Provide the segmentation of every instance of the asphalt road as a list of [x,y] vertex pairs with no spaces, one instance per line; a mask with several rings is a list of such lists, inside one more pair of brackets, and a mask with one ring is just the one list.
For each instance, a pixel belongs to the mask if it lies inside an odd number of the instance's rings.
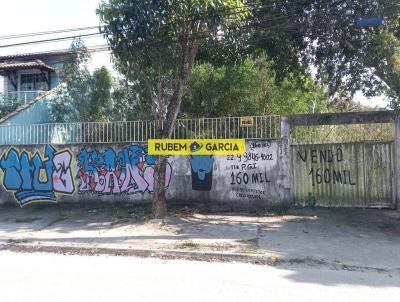
[[361,271],[334,270],[324,267],[311,267],[303,264],[282,266],[268,266],[234,263],[211,263],[174,260],[144,259],[109,256],[69,256],[49,254],[23,254],[3,251],[0,255],[0,301],[37,301],[44,302],[83,301],[87,302],[118,301],[248,301],[364,301],[400,301],[400,273]]

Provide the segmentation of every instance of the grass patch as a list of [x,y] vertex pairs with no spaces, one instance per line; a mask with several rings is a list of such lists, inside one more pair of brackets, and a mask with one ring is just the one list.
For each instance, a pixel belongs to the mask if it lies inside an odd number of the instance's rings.
[[101,213],[99,210],[100,209],[88,209],[88,213],[92,215],[95,215]]
[[128,218],[124,217],[113,217],[111,222],[110,225],[110,226],[114,226],[124,223],[128,221]]
[[232,244],[226,243],[228,244],[222,243],[224,244],[214,244],[206,245],[206,247],[213,251],[220,251],[218,252],[227,251],[229,249],[234,249],[236,246]]
[[198,243],[191,241],[186,241],[182,243],[174,246],[175,249],[179,249],[194,250],[198,251],[202,250],[203,251],[207,251],[209,250],[215,252],[226,252],[230,250],[237,250],[237,246],[236,244],[226,243],[218,243],[204,244]]
[[8,239],[7,243],[8,242],[10,244],[22,244],[31,242],[31,239],[25,238],[21,238],[19,239]]
[[26,217],[22,218],[16,218],[15,221],[17,223],[32,223],[36,221],[42,219],[39,217]]
[[256,246],[246,246],[240,249],[240,253],[247,254],[262,254],[263,252],[264,251],[260,248]]
[[254,238],[250,239],[244,239],[236,240],[236,242],[252,246],[257,246],[258,244],[258,238]]
[[54,225],[59,222],[66,220],[69,217],[65,214],[59,214],[59,216],[47,224],[46,227],[50,227]]
[[154,218],[149,207],[134,207],[134,209],[130,208],[114,208],[108,213],[112,216],[112,220],[109,226],[113,226],[129,222],[131,221],[136,222],[142,222],[140,223],[146,222]]
[[111,217],[111,221],[110,226],[114,226],[120,224],[128,222],[145,222],[153,218],[151,208],[150,206],[136,205],[131,206],[121,205],[115,205],[111,206],[107,206],[99,208],[92,208],[87,210],[89,214],[94,216],[99,215],[104,216]]
[[307,260],[306,258],[296,258],[292,259],[289,259],[289,263],[292,264],[304,264],[308,261]]
[[283,216],[287,214],[288,210],[288,208],[282,207],[272,207],[270,208],[260,209],[256,210],[255,215],[259,217],[270,217]]
[[57,203],[50,202],[46,203],[47,202],[44,202],[40,203],[35,203],[31,205],[30,204],[30,208],[34,211],[42,211],[52,209],[52,211],[55,207],[59,207],[61,206]]
[[200,245],[201,244],[197,243],[191,241],[188,241],[184,242],[175,246],[175,248],[180,249],[185,249],[196,250],[200,249]]
[[308,198],[305,203],[305,206],[310,208],[314,208],[316,206],[317,202],[317,201],[314,195],[310,192],[308,194]]
[[152,214],[152,211],[150,207],[148,206],[137,206],[132,209],[129,212],[130,217],[134,218],[136,220],[141,222],[145,222],[154,218]]
[[282,263],[283,261],[280,257],[276,256],[272,256],[274,257],[271,257],[271,262],[270,260],[269,265],[278,265]]
[[188,206],[173,206],[168,209],[169,214],[175,215],[190,216],[194,216],[194,215],[199,213],[201,211],[197,208]]
[[263,253],[263,251],[258,245],[258,238],[254,238],[250,239],[236,240],[236,242],[243,244],[245,245],[239,250],[240,253],[249,254],[259,254]]

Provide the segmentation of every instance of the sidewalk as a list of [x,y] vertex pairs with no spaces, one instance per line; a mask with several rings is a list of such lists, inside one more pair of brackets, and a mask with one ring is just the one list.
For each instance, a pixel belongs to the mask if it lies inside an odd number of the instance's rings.
[[23,208],[13,207],[0,207],[0,244],[2,249],[7,249],[24,251],[36,250],[66,253],[103,253],[148,256],[177,257],[207,260],[212,259],[246,261],[253,258],[254,262],[309,264],[336,264],[342,267],[350,267],[363,269],[392,270],[400,272],[400,211],[378,210],[342,209],[338,210],[320,209],[311,209],[291,210],[284,214],[268,212],[253,214],[202,214],[188,209],[174,210],[164,221],[151,219],[148,207],[132,206],[99,206],[85,207],[58,205],[34,205]]

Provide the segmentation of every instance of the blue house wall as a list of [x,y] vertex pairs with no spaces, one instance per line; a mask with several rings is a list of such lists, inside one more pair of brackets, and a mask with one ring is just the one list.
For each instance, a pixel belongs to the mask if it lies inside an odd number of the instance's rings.
[[[60,74],[63,66],[69,59],[72,53],[68,51],[64,52],[36,53],[6,56],[0,57],[2,76],[1,87],[4,92],[1,104],[5,110],[20,103],[20,106],[13,112],[0,119],[0,144],[39,143],[43,140],[51,141],[54,135],[58,137],[63,134],[54,129],[49,129],[50,125],[52,121],[50,113],[50,104],[51,100],[54,96],[55,90],[60,88],[61,79]],[[50,90],[45,92],[39,87],[40,91],[21,91],[22,84],[21,75],[28,74],[44,74],[47,75],[48,80],[45,90]],[[31,128],[35,128],[34,132]],[[39,68],[44,68],[44,71]]]
[[10,117],[2,123],[0,125],[21,125],[36,124],[47,123],[51,122],[50,109],[48,103],[50,97],[45,97],[34,104]]

